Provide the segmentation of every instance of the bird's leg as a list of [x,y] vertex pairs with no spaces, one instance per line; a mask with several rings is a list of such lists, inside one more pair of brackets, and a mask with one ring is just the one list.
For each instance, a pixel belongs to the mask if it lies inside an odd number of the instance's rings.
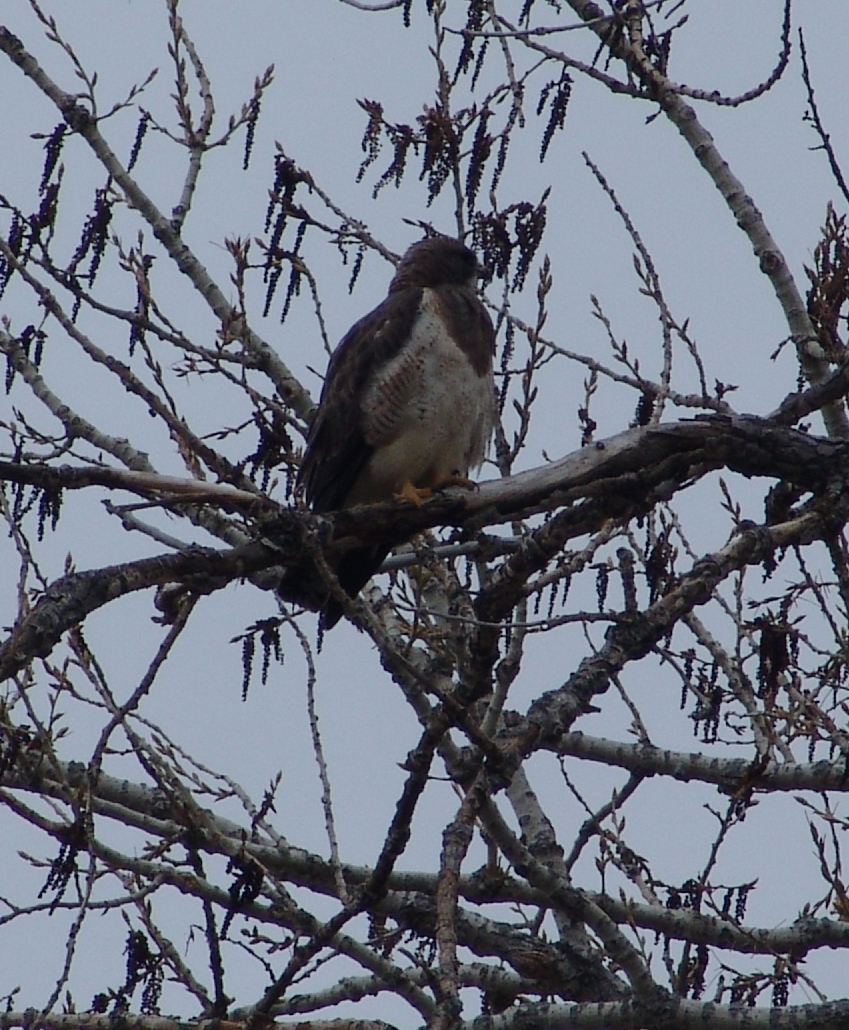
[[456,470],[444,477],[434,484],[433,489],[438,490],[453,486],[463,487],[464,489],[474,490],[478,489],[478,484]]
[[417,488],[410,480],[406,480],[399,491],[393,496],[397,500],[406,500],[411,502],[417,507],[421,506],[424,502],[433,495],[433,490],[428,487]]
[[472,490],[478,489],[478,485],[457,470],[451,473],[434,479],[430,486],[416,486],[409,480],[405,481],[401,488],[393,497],[397,500],[407,500],[419,507],[437,491],[452,486],[457,486]]

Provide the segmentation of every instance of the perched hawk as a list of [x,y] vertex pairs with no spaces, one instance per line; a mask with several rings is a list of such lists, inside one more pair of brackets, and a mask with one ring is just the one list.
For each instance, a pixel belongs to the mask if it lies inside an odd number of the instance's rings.
[[[403,496],[418,503],[434,489],[453,483],[466,483],[469,470],[482,464],[495,421],[495,397],[493,373],[494,331],[488,314],[476,293],[475,281],[480,269],[473,253],[457,239],[436,236],[416,242],[404,255],[391,282],[386,300],[352,327],[333,353],[299,474],[310,507],[319,513]],[[336,570],[341,587],[354,597],[383,562],[390,547],[377,546],[346,554]],[[331,597],[324,605],[323,625],[331,628],[341,616],[341,608]]]

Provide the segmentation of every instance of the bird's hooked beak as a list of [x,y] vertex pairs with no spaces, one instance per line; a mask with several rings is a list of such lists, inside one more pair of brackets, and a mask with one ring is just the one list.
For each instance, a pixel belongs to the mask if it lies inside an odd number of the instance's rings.
[[483,288],[489,285],[493,277],[493,269],[491,266],[477,262],[476,278],[480,287]]

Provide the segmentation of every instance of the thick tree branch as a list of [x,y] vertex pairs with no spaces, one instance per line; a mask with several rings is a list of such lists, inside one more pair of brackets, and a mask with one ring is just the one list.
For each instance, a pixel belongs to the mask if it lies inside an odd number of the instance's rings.
[[[53,584],[0,649],[0,679],[13,673],[36,657],[45,657],[65,630],[104,604],[127,593],[168,582],[193,582],[202,593],[251,573],[304,560],[303,534],[313,524],[339,554],[356,545],[384,540],[403,541],[435,525],[464,525],[480,528],[564,506],[565,530],[544,526],[540,532],[554,541],[545,549],[535,537],[507,561],[504,574],[493,582],[479,611],[487,621],[497,622],[531,574],[572,536],[595,529],[611,514],[611,502],[624,518],[641,511],[661,493],[667,497],[707,470],[721,465],[748,476],[767,476],[789,481],[800,488],[821,493],[828,487],[832,498],[827,516],[812,513],[784,529],[766,529],[759,539],[770,551],[787,543],[811,541],[840,525],[845,477],[849,474],[849,444],[818,438],[752,418],[707,416],[693,421],[631,430],[536,469],[483,484],[475,491],[452,489],[420,506],[396,502],[346,510],[320,518],[290,510],[262,523],[262,541],[225,551],[198,550],[189,554],[163,556],[67,576]],[[137,490],[170,491],[182,500],[177,481],[141,473],[82,470],[25,470],[14,464],[0,468],[0,476],[49,484],[90,485],[98,475]],[[669,608],[646,640],[646,649],[662,635],[667,625],[686,609]],[[210,489],[225,506],[242,499],[237,492],[223,487]],[[740,538],[753,542],[743,563],[759,560],[766,553],[751,534]],[[696,594],[706,600],[713,580],[697,576]],[[198,491],[197,481],[187,480],[180,489]]]
[[756,762],[696,753],[677,752],[642,744],[632,744],[572,732],[560,737],[554,749],[559,754],[583,758],[622,768],[644,776],[664,775],[683,782],[696,781],[715,784],[724,791],[734,794],[752,791],[784,792],[806,790],[848,792],[847,757],[808,763],[782,763],[771,760],[761,768]]

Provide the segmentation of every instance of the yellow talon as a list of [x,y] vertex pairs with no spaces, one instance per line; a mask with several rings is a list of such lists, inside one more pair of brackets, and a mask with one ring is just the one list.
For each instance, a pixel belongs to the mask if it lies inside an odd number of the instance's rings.
[[426,487],[420,488],[414,486],[412,482],[408,480],[402,486],[399,492],[394,495],[396,500],[406,500],[411,502],[418,507],[422,505],[424,501],[432,496],[433,492],[430,488]]
[[452,486],[460,487],[471,490],[477,489],[478,485],[467,477],[458,472],[454,472],[443,479],[434,487],[437,489],[441,489]]
[[455,486],[473,490],[478,488],[476,483],[458,472],[454,472],[436,480],[429,486],[417,487],[409,479],[393,497],[397,500],[407,500],[420,507],[425,501],[433,496],[435,492],[445,488]]

